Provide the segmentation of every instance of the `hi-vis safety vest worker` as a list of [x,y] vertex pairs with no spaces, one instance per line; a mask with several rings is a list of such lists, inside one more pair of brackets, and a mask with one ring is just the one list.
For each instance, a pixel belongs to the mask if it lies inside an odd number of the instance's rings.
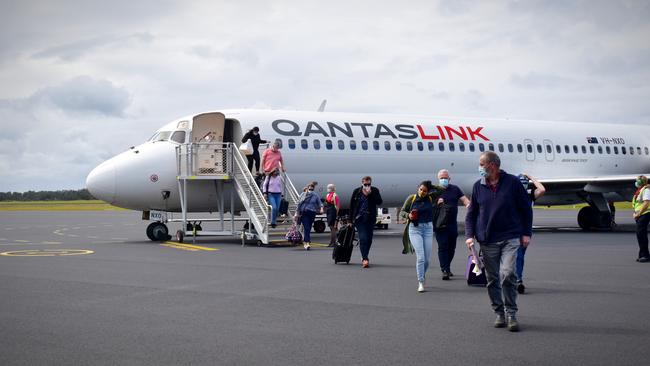
[[634,211],[635,213],[639,213],[639,216],[649,213],[650,213],[650,204],[643,212],[639,212],[642,210],[644,203],[643,198],[643,194],[648,188],[647,184],[640,190],[638,194],[633,196],[632,202]]

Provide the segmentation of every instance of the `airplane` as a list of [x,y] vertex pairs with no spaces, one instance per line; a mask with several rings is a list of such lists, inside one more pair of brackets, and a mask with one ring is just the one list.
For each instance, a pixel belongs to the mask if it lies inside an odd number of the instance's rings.
[[[238,146],[247,131],[257,126],[263,139],[279,142],[287,173],[299,188],[312,181],[320,182],[320,192],[329,183],[335,183],[345,209],[353,188],[359,187],[362,176],[371,175],[373,184],[380,188],[385,207],[401,207],[406,196],[415,192],[420,181],[431,180],[435,183],[437,170],[448,169],[454,183],[469,195],[475,182],[480,178],[477,168],[480,152],[491,150],[500,155],[503,170],[515,175],[525,172],[535,177],[546,186],[546,193],[535,205],[548,206],[587,203],[578,213],[577,220],[582,229],[609,228],[612,224],[609,202],[631,200],[636,176],[650,172],[650,130],[644,125],[564,122],[377,114],[324,112],[321,107],[318,112],[273,110],[223,110],[195,114],[174,120],[158,129],[149,140],[101,163],[89,173],[85,184],[94,197],[116,206],[144,212],[144,218],[150,212],[184,212],[183,223],[188,212],[237,212],[247,208],[241,185],[225,185],[214,180],[197,178],[195,162],[187,154],[201,154],[200,145],[207,140]],[[223,200],[236,191],[240,193],[228,210]],[[156,239],[151,224],[146,231],[150,239]],[[164,222],[157,222],[156,228],[168,233]],[[226,182],[234,177],[226,175],[221,176]],[[192,164],[187,174],[179,173]]]

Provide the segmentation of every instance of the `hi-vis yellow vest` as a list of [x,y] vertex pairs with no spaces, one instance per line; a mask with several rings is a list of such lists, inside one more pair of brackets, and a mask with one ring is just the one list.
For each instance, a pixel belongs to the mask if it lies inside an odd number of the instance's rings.
[[[641,211],[644,202],[642,198],[644,191],[649,187],[645,186],[640,190],[638,195],[633,196],[633,201],[632,199],[633,207],[634,211],[637,212]],[[650,212],[650,204],[647,209],[643,212],[640,213],[641,216]],[[637,198],[641,198],[638,201]]]

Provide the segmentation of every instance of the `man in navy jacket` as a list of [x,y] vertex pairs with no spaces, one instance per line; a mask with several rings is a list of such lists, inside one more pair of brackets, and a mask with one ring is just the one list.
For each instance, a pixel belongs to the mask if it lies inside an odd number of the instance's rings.
[[487,278],[487,287],[493,310],[497,315],[494,326],[499,328],[507,326],[510,331],[518,331],[519,327],[516,315],[518,309],[516,302],[517,297],[515,268],[518,246],[528,247],[532,233],[532,211],[530,199],[518,178],[500,169],[500,158],[495,152],[487,151],[479,157],[479,172],[483,178],[474,183],[471,200],[466,217],[466,243],[469,248],[477,240],[481,246]]

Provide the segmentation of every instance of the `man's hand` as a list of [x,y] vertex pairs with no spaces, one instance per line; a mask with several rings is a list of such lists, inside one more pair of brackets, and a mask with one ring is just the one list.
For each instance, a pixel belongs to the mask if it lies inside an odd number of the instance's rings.
[[443,198],[439,198],[437,202],[438,205],[442,205],[444,203],[444,199]]
[[471,250],[470,248],[473,244],[474,246],[474,239],[472,238],[468,238],[467,240],[466,238],[466,243],[468,250],[472,251]]
[[525,236],[525,235],[521,237],[520,241],[521,245],[525,248],[530,244],[530,236]]

